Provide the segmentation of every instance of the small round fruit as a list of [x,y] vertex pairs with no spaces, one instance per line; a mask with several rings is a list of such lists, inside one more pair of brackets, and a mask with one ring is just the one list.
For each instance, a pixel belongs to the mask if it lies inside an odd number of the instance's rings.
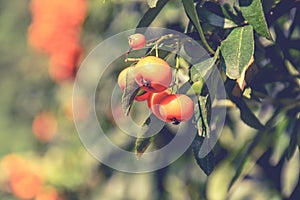
[[152,93],[150,94],[148,99],[147,102],[148,106],[154,115],[158,118],[162,120],[164,120],[164,119],[160,114],[159,109],[159,105],[162,100],[166,97],[171,94],[171,91],[169,90],[165,90],[165,91],[158,93]]
[[126,84],[126,76],[128,71],[134,68],[130,66],[131,67],[127,67],[120,72],[118,76],[118,84],[121,90],[124,91]]
[[[126,77],[127,73],[129,70],[133,70],[133,67],[131,66],[126,68],[121,71],[118,77],[118,84],[121,90],[124,91],[126,86]],[[142,89],[135,98],[136,101],[143,101],[148,99],[149,94],[150,93],[143,90]]]
[[193,116],[194,112],[194,104],[190,97],[187,96],[183,94],[171,94],[164,98],[163,99],[160,103],[159,109],[159,113],[164,121],[167,122],[173,122],[173,124],[178,124],[183,121],[188,121]]
[[154,56],[148,56],[144,58],[143,58],[135,65],[134,70],[135,79],[139,86],[146,91],[154,93],[161,92],[165,90],[169,87],[172,80],[172,72],[170,67],[168,63],[162,59]]
[[139,33],[137,33],[132,35],[128,38],[128,41],[129,45],[132,49],[137,50],[143,48],[146,44],[146,39],[144,35]]
[[35,117],[32,124],[32,130],[34,134],[34,135],[40,142],[47,143],[52,141],[56,134],[57,130],[57,120],[55,116],[52,113],[48,112],[42,112],[35,116]]
[[34,173],[28,170],[23,170],[25,171],[19,172],[17,173],[12,175],[9,180],[9,184],[12,192],[15,196],[21,199],[31,199],[35,197],[39,191],[43,183],[42,178],[35,173]]

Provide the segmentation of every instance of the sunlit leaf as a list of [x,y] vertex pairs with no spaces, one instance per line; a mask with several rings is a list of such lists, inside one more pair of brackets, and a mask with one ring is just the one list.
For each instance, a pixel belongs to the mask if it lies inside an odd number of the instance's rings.
[[297,147],[297,134],[300,134],[300,120],[296,119],[292,119],[290,123],[288,129],[289,127],[290,135],[290,140],[286,154],[287,159],[289,160],[294,154]]
[[225,64],[226,69],[226,75],[231,79],[236,79],[240,77],[244,69],[248,67],[253,61],[254,49],[254,43],[253,30],[252,26],[248,25],[249,26],[239,27],[234,29],[221,44],[221,54]]
[[207,199],[218,200],[225,200],[228,194],[228,190],[231,178],[234,176],[234,169],[231,165],[230,163],[226,162],[227,163],[222,163],[219,165],[217,167],[213,172],[208,179],[207,184],[206,195],[207,193]]
[[300,158],[299,152],[298,148],[295,152],[295,153],[292,158],[284,163],[281,175],[281,181],[282,191],[283,195],[287,198],[291,195],[297,185],[297,184],[299,180]]
[[158,0],[147,0],[148,6],[151,8],[155,8],[157,4]]
[[195,95],[200,95],[201,92],[204,85],[204,81],[203,79],[199,81],[193,83],[190,88],[187,92],[187,95],[192,95],[197,94]]
[[285,131],[288,124],[288,120],[286,118],[285,120],[285,115],[282,115],[281,118],[280,122],[278,123],[276,127],[276,131],[274,134],[274,141],[272,149],[273,150],[272,153],[270,160],[271,164],[275,165],[274,166],[278,164],[278,163],[281,159],[284,153],[288,146],[290,137],[286,134],[286,131]]
[[261,2],[261,0],[239,0],[240,9],[244,18],[248,21],[250,25],[252,25],[254,29],[256,32],[270,40],[272,40],[272,38],[268,29],[268,27],[265,18],[262,5]]

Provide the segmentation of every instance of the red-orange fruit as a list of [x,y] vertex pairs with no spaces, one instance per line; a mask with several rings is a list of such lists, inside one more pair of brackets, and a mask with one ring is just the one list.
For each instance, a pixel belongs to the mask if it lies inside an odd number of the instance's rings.
[[171,91],[169,90],[165,90],[165,91],[158,93],[151,93],[149,96],[148,101],[147,99],[148,106],[154,115],[158,118],[162,120],[164,120],[164,119],[161,115],[159,111],[159,105],[162,100],[166,97],[171,94]]
[[137,33],[132,35],[128,38],[128,41],[129,45],[132,49],[137,50],[143,48],[146,44],[146,39],[144,35],[139,33]]
[[170,86],[172,79],[172,71],[168,63],[162,59],[154,56],[148,56],[143,58],[135,65],[134,70],[135,79],[139,86],[146,91],[154,93],[161,92],[165,90]]
[[183,94],[172,94],[162,99],[162,100],[159,104],[159,113],[164,121],[167,122],[173,122],[174,124],[178,124],[183,121],[188,121],[193,116],[194,112],[194,104],[191,98]]

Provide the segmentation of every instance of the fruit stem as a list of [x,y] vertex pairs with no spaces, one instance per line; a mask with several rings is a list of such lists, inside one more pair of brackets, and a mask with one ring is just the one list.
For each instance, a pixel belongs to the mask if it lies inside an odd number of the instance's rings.
[[157,58],[158,56],[158,44],[156,42],[155,47],[155,54]]
[[127,58],[126,57],[125,62],[136,62],[142,59],[140,58]]
[[156,57],[158,57],[158,46],[162,41],[167,40],[171,38],[177,37],[178,39],[178,36],[173,34],[166,34],[168,35],[164,35],[157,39],[158,38],[151,40],[150,39],[150,43],[149,41],[146,46],[153,46],[151,50],[146,54],[146,56],[151,54],[155,49],[156,53]]

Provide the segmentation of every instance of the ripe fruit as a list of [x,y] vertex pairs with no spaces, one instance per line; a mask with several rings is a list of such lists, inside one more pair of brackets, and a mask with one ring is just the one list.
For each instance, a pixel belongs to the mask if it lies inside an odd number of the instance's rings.
[[127,67],[120,72],[118,76],[118,84],[122,91],[124,91],[126,84],[126,77],[127,73],[129,70],[133,70],[133,67],[129,66],[131,67]]
[[[126,79],[127,73],[131,70],[133,70],[133,67],[131,66],[126,68],[121,71],[118,77],[118,84],[121,90],[124,91],[126,86]],[[150,93],[143,90],[141,90],[137,95],[135,98],[136,101],[143,101],[148,99],[149,94]]]
[[9,181],[12,192],[16,197],[23,199],[31,199],[36,196],[41,187],[42,183],[41,177],[34,173],[29,171],[23,171],[12,175]]
[[135,100],[138,101],[143,101],[147,100],[150,94],[150,93],[145,91],[141,89],[135,97]]
[[128,41],[129,45],[132,49],[137,50],[143,48],[146,44],[146,39],[144,35],[139,33],[137,33],[132,35],[128,38]]
[[26,160],[21,156],[17,154],[8,154],[2,159],[1,164],[1,172],[7,176],[12,176],[12,174],[17,173],[20,171],[24,170],[24,166],[25,166],[28,164]]
[[149,96],[148,101],[147,99],[148,106],[151,110],[154,115],[158,118],[164,121],[164,119],[160,114],[159,109],[159,105],[162,100],[166,97],[171,94],[171,91],[169,90],[165,90],[165,91],[158,93],[151,93]]
[[138,62],[134,68],[134,71],[135,79],[139,86],[140,86],[146,91],[155,93],[164,91],[168,88],[172,80],[172,72],[170,67],[167,62],[160,58],[153,56],[148,56],[144,58],[143,58]]
[[20,199],[31,199],[37,194],[40,189],[43,182],[43,176],[41,175],[41,171],[38,165],[31,160],[26,159],[20,155],[16,154],[7,154],[1,162],[1,171],[5,180],[8,184],[9,188],[14,195]]
[[178,124],[182,121],[188,121],[193,116],[194,110],[194,104],[190,97],[187,96],[183,94],[171,94],[161,100],[159,104],[159,113],[164,121],[167,122],[173,122],[174,124]]
[[42,112],[35,117],[32,124],[32,129],[35,136],[39,141],[44,142],[46,143],[51,141],[54,137],[57,131],[57,121],[55,117],[52,113],[44,112]]

